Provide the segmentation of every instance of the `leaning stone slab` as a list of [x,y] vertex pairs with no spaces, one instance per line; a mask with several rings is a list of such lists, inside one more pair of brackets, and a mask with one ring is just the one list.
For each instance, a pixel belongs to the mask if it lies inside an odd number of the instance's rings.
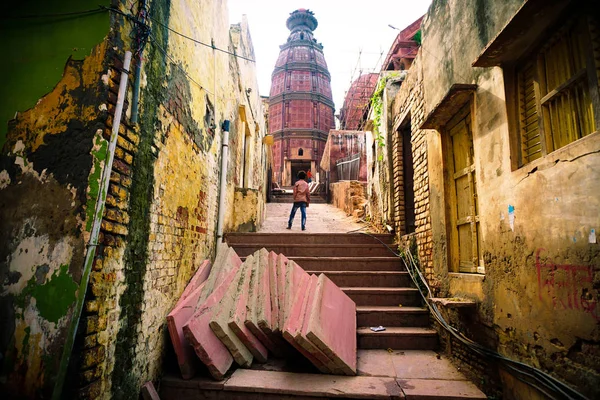
[[242,263],[241,259],[237,255],[234,250],[224,243],[218,245],[216,257],[199,299],[199,305],[203,302],[223,280],[229,273],[232,270],[239,267]]
[[249,286],[249,298],[244,321],[245,326],[275,355],[279,357],[285,352],[281,345],[281,340],[275,336],[270,328],[271,324],[271,307],[268,264],[268,251],[264,248],[254,253],[254,261],[251,282]]
[[279,254],[277,258],[277,263],[276,267],[277,271],[277,283],[278,287],[277,292],[279,309],[278,316],[278,325],[281,330],[285,322],[285,311],[286,305],[285,301],[286,285],[286,276],[287,266],[289,261],[283,254]]
[[323,274],[319,276],[314,300],[307,322],[307,339],[315,345],[334,362],[335,366],[345,374],[356,375],[356,350],[357,346],[356,337],[356,304],[345,293]]
[[296,336],[296,341],[312,358],[316,359],[325,366],[325,368],[333,374],[344,374],[336,366],[332,359],[324,353],[306,337],[308,330],[308,322],[311,316],[311,311],[316,300],[316,294],[318,283],[318,276],[312,275],[307,298],[307,303],[302,324],[301,331]]
[[279,317],[279,302],[278,291],[279,287],[278,283],[277,264],[277,260],[278,256],[275,252],[271,251],[268,256],[269,278],[270,297],[271,301],[272,323],[272,330],[276,333],[280,332]]
[[297,264],[292,260],[290,260],[287,265],[286,270],[286,282],[284,296],[284,315],[283,320],[285,325],[289,316],[294,298],[298,289],[298,284],[304,279],[308,279],[309,275]]
[[188,342],[184,335],[183,327],[189,320],[193,314],[202,289],[211,267],[209,260],[205,260],[201,265],[184,291],[180,299],[174,308],[167,316],[167,324],[171,340],[173,345],[180,370],[184,379],[190,379],[195,375],[196,367],[198,361],[193,349]]
[[211,270],[211,264],[209,259],[203,261],[190,281],[184,290],[178,301],[178,303],[184,300],[190,296],[202,284],[207,280]]
[[183,328],[185,336],[194,349],[196,354],[207,367],[210,373],[215,379],[220,380],[224,379],[224,376],[233,363],[233,359],[227,348],[212,331],[209,326],[210,321],[212,317],[214,306],[219,303],[236,276],[239,266],[233,268],[223,280],[209,296],[202,303],[197,306],[194,314]]
[[218,311],[214,313],[209,325],[212,330],[223,343],[228,348],[234,359],[241,367],[250,367],[255,356],[259,362],[266,362],[267,356],[267,350],[249,330],[242,323],[239,337],[230,326],[229,322],[235,319],[235,315],[238,301],[243,297],[247,303],[248,297],[248,283],[253,272],[254,258],[249,255],[239,269],[237,275],[219,304]]
[[[304,280],[300,283],[293,302],[290,314],[283,328],[283,338],[294,347],[316,367],[323,373],[329,373],[333,372],[325,365],[331,361],[325,357],[326,362],[324,362],[309,351],[304,347],[299,342],[304,319],[310,295],[311,287],[314,294],[317,277],[311,274],[310,279]],[[313,283],[313,276],[314,278],[314,286]]]

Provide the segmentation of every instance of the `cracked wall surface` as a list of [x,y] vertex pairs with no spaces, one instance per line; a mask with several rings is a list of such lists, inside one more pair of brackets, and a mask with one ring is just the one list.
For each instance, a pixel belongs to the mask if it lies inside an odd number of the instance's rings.
[[[505,79],[502,67],[474,68],[471,64],[522,4],[522,1],[498,2],[474,0],[466,3],[455,1],[434,1],[423,21],[422,49],[394,101],[394,110],[389,122],[394,125],[392,135],[406,120],[411,121],[411,137],[415,170],[415,205],[428,209],[427,219],[417,220],[417,249],[423,270],[439,296],[470,298],[478,304],[472,313],[444,310],[451,323],[472,338],[506,356],[539,368],[592,398],[599,396],[600,306],[600,245],[596,236],[600,220],[600,174],[597,167],[600,160],[600,136],[595,132],[522,167],[515,167],[511,136],[516,134],[508,122],[507,103],[514,100],[505,90]],[[458,273],[458,265],[451,265],[449,250],[448,190],[446,186],[444,128],[423,130],[415,120],[421,121],[434,110],[454,84],[476,84],[471,99],[474,162],[481,236],[481,258],[484,269],[477,274]],[[495,365],[478,357],[441,330],[443,346],[473,375],[486,393],[524,398],[540,394],[531,389],[526,390],[514,377],[502,370],[489,374]],[[420,151],[425,153],[425,168],[418,168]],[[399,165],[395,165],[392,174],[398,174]],[[394,146],[393,136],[386,145]],[[389,196],[384,187],[382,197]]]
[[[129,74],[129,83],[95,255],[63,392],[66,398],[134,398],[145,381],[159,379],[165,362],[170,359],[165,317],[202,261],[214,255],[217,218],[223,120],[231,120],[230,150],[225,203],[225,231],[256,230],[264,218],[264,187],[266,155],[264,148],[265,123],[254,63],[192,42],[152,21],[153,33],[143,52],[138,122],[131,121],[134,74]],[[19,113],[10,126],[0,161],[0,217],[7,229],[0,230],[0,277],[3,285],[0,300],[2,321],[9,321],[2,328],[0,346],[3,378],[0,382],[15,397],[51,396],[74,300],[85,288],[78,287],[102,171],[105,163],[125,51],[134,49],[137,40],[132,20],[116,12],[104,11],[111,21],[102,33],[103,40],[84,61],[68,60],[62,80],[30,110]],[[174,2],[159,0],[146,2],[149,16],[165,25],[224,50],[255,59],[247,21],[229,26],[226,1]],[[112,5],[124,14],[137,13],[137,5],[113,0]],[[241,170],[246,171],[245,180],[239,179]],[[244,130],[238,129],[243,118]]]
[[[2,71],[12,77],[3,88],[0,116],[4,118],[1,129],[0,180],[0,291],[0,391],[9,395],[37,398],[50,396],[60,367],[62,352],[71,325],[82,276],[86,244],[91,227],[90,219],[96,199],[100,174],[106,155],[106,142],[102,135],[107,123],[107,113],[99,106],[107,102],[108,89],[100,77],[110,69],[108,61],[110,52],[104,39],[108,31],[108,16],[93,14],[74,24],[52,18],[43,20],[8,20],[2,25],[3,37],[12,37],[4,43],[10,49],[12,58],[2,63]],[[57,8],[53,12],[97,7],[97,2],[67,2]],[[19,5],[3,15],[29,14],[30,9]],[[38,4],[41,15],[51,11],[45,4]],[[54,33],[51,41],[47,35],[50,28]],[[72,38],[78,30],[81,36]],[[7,122],[7,114],[14,118]],[[18,47],[31,42],[31,46]]]

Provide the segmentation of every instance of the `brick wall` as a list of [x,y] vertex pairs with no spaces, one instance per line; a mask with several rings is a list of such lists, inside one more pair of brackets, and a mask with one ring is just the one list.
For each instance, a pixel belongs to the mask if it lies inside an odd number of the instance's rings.
[[[433,239],[430,210],[430,193],[427,134],[438,135],[435,131],[419,129],[425,117],[424,112],[423,81],[421,67],[421,56],[418,55],[394,100],[392,116],[393,125],[392,138],[392,154],[394,183],[393,188],[394,210],[394,227],[399,236],[400,245],[407,251],[414,251],[413,243],[416,242],[416,248],[419,264],[435,296],[441,292],[441,283],[434,271],[433,254]],[[475,383],[488,395],[498,395],[501,391],[500,379],[495,365],[490,364],[488,360],[474,352],[453,337],[432,318],[432,323],[440,335],[441,349],[452,357],[454,363]],[[410,125],[410,131],[414,173],[415,233],[405,235],[404,214],[405,207],[403,173],[402,138],[399,127]],[[451,325],[458,326],[466,323],[458,313],[443,310],[445,317]]]
[[[132,182],[132,164],[140,138],[127,119],[124,112],[120,126],[110,180],[96,253],[90,278],[86,300],[79,326],[78,338],[72,358],[78,368],[76,382],[69,383],[68,390],[73,391],[81,388],[79,396],[86,398],[99,398],[108,388],[104,377],[113,372],[115,344],[112,338],[116,337],[119,327],[120,308],[118,306],[118,299],[123,290],[122,278],[124,274],[123,255],[128,235],[129,213],[129,193]],[[122,60],[115,55],[112,59],[112,67],[108,73],[109,102],[108,107],[109,114],[104,131],[104,138],[108,140],[111,134],[122,65]]]
[[398,128],[406,123],[410,124],[410,129],[414,174],[414,190],[416,234],[419,260],[428,280],[433,280],[433,261],[432,256],[433,242],[431,228],[429,197],[429,190],[426,135],[428,131],[419,128],[425,118],[424,109],[422,74],[420,68],[420,57],[417,57],[402,84],[394,100],[392,115],[392,155],[394,183],[393,187],[394,217],[395,231],[401,235],[405,234],[404,220],[405,216],[402,138]]
[[[236,198],[242,162],[250,168],[247,185],[262,189],[266,159],[262,145],[265,127],[253,64],[219,52],[215,70],[211,57],[200,58],[195,52],[212,52],[180,38],[162,37],[162,46],[175,40],[182,40],[172,51],[181,51],[180,56],[200,60],[196,63],[173,64],[156,46],[149,45],[145,64],[146,86],[142,87],[139,120],[135,127],[130,123],[127,112],[123,117],[102,227],[101,244],[98,249],[77,341],[77,364],[70,367],[79,380],[70,389],[84,399],[134,398],[145,381],[158,381],[170,350],[166,318],[200,263],[214,254],[220,176],[221,124],[225,118],[232,122],[225,203],[225,231],[244,229],[251,220],[254,229],[261,223],[264,194],[254,189],[245,189],[253,198],[242,210]],[[217,46],[227,48],[229,41],[229,27],[223,17],[201,29],[218,28]],[[242,23],[233,34],[242,37],[237,41],[238,53],[250,56],[246,50],[251,47],[246,23]],[[245,109],[250,131],[248,160],[243,157],[245,130],[236,129],[242,119],[240,104]],[[167,22],[170,8],[163,3],[153,3],[155,8],[149,12]],[[213,83],[213,74],[220,74],[217,91],[228,96],[214,96],[203,89]],[[118,86],[118,71],[112,71],[109,77],[110,92],[115,94]],[[198,69],[194,77],[204,85],[192,82],[182,69],[190,70],[189,64]],[[206,114],[216,115],[216,129],[207,122]],[[108,109],[112,114],[116,97],[112,95]],[[191,10],[202,15],[203,8]],[[107,134],[113,121],[109,116]],[[120,68],[119,61],[115,60],[115,70]]]

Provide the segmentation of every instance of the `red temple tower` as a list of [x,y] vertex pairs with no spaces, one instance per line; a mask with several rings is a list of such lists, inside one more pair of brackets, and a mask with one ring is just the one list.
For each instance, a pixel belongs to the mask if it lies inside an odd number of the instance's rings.
[[330,83],[331,79],[323,53],[323,46],[314,39],[313,32],[319,25],[312,11],[304,9],[299,9],[291,13],[287,21],[287,27],[291,32],[285,44],[280,47],[280,53],[272,77],[272,82],[269,100],[269,133],[274,137],[273,152],[273,181],[283,186],[292,185],[296,179],[297,171],[310,169],[314,177],[319,169],[319,165],[328,136],[329,130],[334,128],[334,107]]

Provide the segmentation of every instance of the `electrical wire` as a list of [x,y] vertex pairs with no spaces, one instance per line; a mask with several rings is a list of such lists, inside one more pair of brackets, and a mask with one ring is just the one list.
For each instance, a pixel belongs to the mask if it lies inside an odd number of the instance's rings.
[[153,45],[170,60],[173,65],[179,69],[182,73],[202,90],[212,95],[214,94],[211,92],[194,79],[191,76],[186,70],[175,61],[165,48],[158,44],[155,37],[151,33],[150,38],[150,43]]
[[158,24],[163,27],[174,33],[195,43],[199,44],[217,51],[219,51],[254,63],[255,60],[239,55],[217,47],[212,44],[208,44],[193,38],[175,30],[167,25],[156,19],[151,16],[149,16],[150,19]]
[[[548,397],[557,399],[557,397],[548,393],[546,389],[550,389],[555,393],[560,394],[562,399],[569,399],[586,400],[585,396],[545,372],[527,364],[513,360],[500,354],[493,350],[489,349],[478,343],[474,342],[448,323],[441,314],[436,304],[430,301],[432,297],[432,293],[428,283],[410,252],[405,252],[407,260],[376,236],[366,232],[357,232],[371,237],[375,239],[385,246],[389,251],[401,260],[424,301],[426,305],[438,323],[454,337],[467,347],[481,356],[495,359],[503,363],[503,365],[515,373],[516,377],[523,382],[535,388]],[[523,379],[521,375],[527,376],[545,387],[543,388],[528,380]],[[422,285],[426,288],[427,294],[423,293]]]
[[[199,44],[217,51],[225,53],[246,60],[250,62],[255,62],[255,60],[251,59],[223,49],[217,47],[212,44],[208,44],[177,31],[166,24],[155,18],[147,14],[147,18],[153,21],[159,25],[175,34],[187,39],[195,43]],[[132,15],[127,14],[115,8],[111,7],[100,6],[101,9],[105,9],[116,13],[124,16],[138,24],[145,24],[137,19]]]

